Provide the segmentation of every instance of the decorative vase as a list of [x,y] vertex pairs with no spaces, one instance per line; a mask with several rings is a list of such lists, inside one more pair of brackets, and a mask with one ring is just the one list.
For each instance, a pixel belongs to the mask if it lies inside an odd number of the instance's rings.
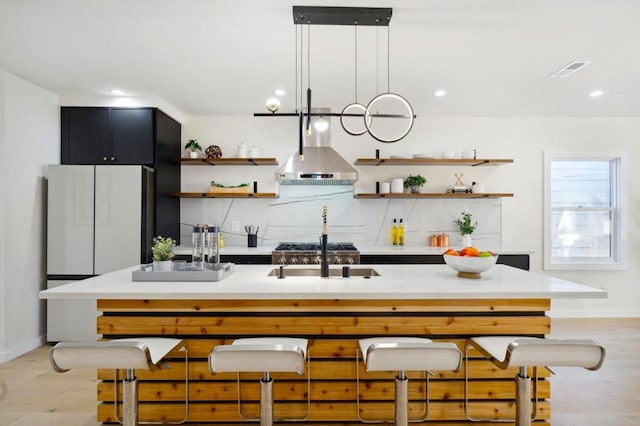
[[419,194],[420,192],[420,187],[416,186],[412,186],[411,188],[410,186],[411,193],[414,194]]
[[160,271],[164,272],[168,271],[172,271],[172,261],[170,260],[165,260],[163,261],[153,261],[153,271]]
[[198,152],[196,151],[189,151],[189,158],[198,158]]
[[472,242],[471,235],[469,234],[466,234],[462,235],[462,246],[463,248],[472,246]]

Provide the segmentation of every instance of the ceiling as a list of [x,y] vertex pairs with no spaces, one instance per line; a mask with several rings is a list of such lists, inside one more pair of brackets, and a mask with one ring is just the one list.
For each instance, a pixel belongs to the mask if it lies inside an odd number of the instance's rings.
[[[0,0],[0,68],[60,95],[107,95],[115,86],[134,96],[158,97],[187,115],[230,115],[266,112],[265,102],[277,87],[286,90],[280,112],[292,111],[296,108],[295,81],[295,30],[292,15],[292,5],[393,7],[390,29],[390,91],[401,94],[411,102],[418,116],[640,116],[640,48],[640,0],[452,0],[324,1],[254,0],[234,1],[194,0]],[[313,104],[339,111],[354,100],[354,26],[319,26],[311,26],[310,69]],[[387,91],[387,29],[376,27],[361,27],[358,31],[358,101],[365,104],[379,92]],[[551,73],[577,59],[592,62],[580,71],[566,78],[548,78]],[[448,95],[438,98],[432,95],[436,89],[445,89]],[[599,88],[605,95],[592,99],[588,94]]]

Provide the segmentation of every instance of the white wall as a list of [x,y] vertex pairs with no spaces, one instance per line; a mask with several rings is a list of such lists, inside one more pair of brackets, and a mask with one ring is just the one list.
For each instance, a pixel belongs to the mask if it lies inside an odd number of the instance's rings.
[[0,70],[0,350],[5,347],[7,320],[5,305],[6,297],[5,287],[6,283],[5,264],[5,247],[6,243],[5,232],[5,188],[5,184],[8,180],[3,163],[5,158],[5,116],[4,112],[5,108],[5,84],[4,71]]
[[0,100],[3,104],[2,119],[4,124],[0,146],[0,168],[3,174],[0,183],[0,194],[3,201],[1,216],[3,232],[0,236],[0,262],[2,277],[0,283],[3,308],[0,319],[4,336],[0,343],[0,362],[4,362],[42,344],[45,331],[44,302],[38,299],[38,292],[46,287],[45,260],[46,185],[45,180],[47,163],[59,163],[60,142],[60,115],[57,95],[49,92],[4,71],[0,71],[0,79],[3,83],[3,92]]
[[[378,143],[368,136],[352,137],[343,132],[337,120],[333,119],[332,146],[350,162],[360,157],[373,157],[376,149],[381,149],[381,156],[422,153],[431,151],[477,149],[479,158],[514,158],[514,164],[495,167],[357,167],[361,177],[355,186],[356,192],[374,192],[375,181],[421,173],[429,180],[424,191],[431,192],[442,191],[455,182],[454,173],[464,173],[465,184],[475,180],[484,183],[488,192],[513,192],[515,197],[502,199],[502,250],[532,250],[531,269],[539,272],[542,267],[543,229],[543,150],[585,150],[622,151],[627,153],[629,166],[627,170],[629,220],[625,231],[628,236],[630,257],[625,271],[548,272],[552,275],[608,290],[610,296],[605,300],[553,301],[552,316],[640,316],[640,285],[637,281],[638,269],[637,252],[640,248],[640,218],[632,213],[640,209],[640,197],[633,184],[640,181],[640,170],[632,162],[640,156],[640,118],[460,118],[437,118],[419,117],[410,135],[400,142],[392,144]],[[188,139],[197,138],[203,147],[213,144],[221,146],[224,156],[234,156],[237,145],[242,142],[259,148],[262,156],[276,157],[281,165],[297,148],[297,122],[295,118],[220,117],[186,116],[183,128],[183,145]],[[222,176],[229,181],[258,181],[260,192],[274,191],[273,174],[275,167],[216,167],[208,168],[183,166],[182,191],[206,192],[211,179]],[[223,200],[181,200],[189,221],[198,220],[208,224],[217,219],[221,211],[226,212]],[[381,200],[349,200],[365,211],[370,202],[385,203]],[[265,213],[260,203],[253,203],[256,218]],[[297,214],[293,203],[288,214]],[[421,200],[426,206],[434,201]]]

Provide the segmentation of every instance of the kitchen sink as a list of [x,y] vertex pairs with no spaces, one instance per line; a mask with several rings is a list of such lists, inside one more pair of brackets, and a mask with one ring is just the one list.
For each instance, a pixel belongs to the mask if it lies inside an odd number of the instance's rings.
[[[320,277],[320,267],[310,268],[290,268],[284,267],[284,277]],[[375,269],[367,267],[349,267],[349,273],[351,277],[365,277],[367,278],[380,275]],[[329,268],[329,277],[338,277],[342,278],[343,273],[342,268]],[[280,276],[280,268],[274,268],[269,272],[268,276]]]

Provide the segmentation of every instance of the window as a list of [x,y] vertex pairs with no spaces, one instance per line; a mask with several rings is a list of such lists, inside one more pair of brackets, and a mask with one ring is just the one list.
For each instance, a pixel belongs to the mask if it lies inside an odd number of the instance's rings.
[[621,232],[623,224],[621,206],[621,192],[622,155],[592,153],[567,153],[545,152],[545,181],[544,208],[545,214],[544,263],[545,269],[622,269],[622,245]]

